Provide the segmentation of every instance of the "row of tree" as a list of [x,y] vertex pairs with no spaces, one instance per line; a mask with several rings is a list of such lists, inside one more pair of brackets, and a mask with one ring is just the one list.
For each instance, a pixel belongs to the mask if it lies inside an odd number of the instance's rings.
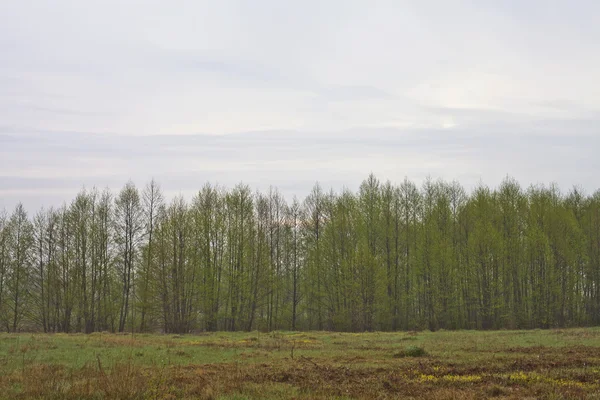
[[196,331],[273,329],[361,331],[367,330],[540,328],[600,324],[600,192],[585,197],[577,188],[563,196],[556,187],[533,186],[525,190],[509,177],[494,191],[482,184],[469,194],[457,183],[427,180],[420,188],[406,179],[399,185],[381,183],[372,175],[362,183],[358,192],[325,193],[317,184],[304,201],[287,202],[275,188],[266,193],[255,193],[242,184],[230,190],[206,184],[189,203],[179,196],[166,204],[159,187],[153,180],[141,192],[130,182],[115,197],[110,191],[82,190],[68,206],[40,211],[31,219],[21,204],[10,214],[0,212],[0,324],[6,331],[37,330],[46,332],[141,331],[189,332]]

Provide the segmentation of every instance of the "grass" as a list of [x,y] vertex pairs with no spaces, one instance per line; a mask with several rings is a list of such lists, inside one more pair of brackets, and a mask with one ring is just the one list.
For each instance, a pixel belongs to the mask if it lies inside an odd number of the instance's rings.
[[103,333],[84,334],[0,334],[0,399],[246,399],[261,398],[284,399],[406,398],[467,399],[491,398],[508,399],[534,398],[561,399],[581,398],[600,399],[600,328],[581,329],[479,332],[473,331],[412,332],[404,333],[336,333],[326,332],[220,333],[197,335],[123,335]]

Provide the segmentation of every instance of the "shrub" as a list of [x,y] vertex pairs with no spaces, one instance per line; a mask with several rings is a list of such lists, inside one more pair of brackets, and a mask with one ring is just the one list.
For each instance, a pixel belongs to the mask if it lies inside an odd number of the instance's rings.
[[395,354],[394,353],[394,358],[415,357],[419,357],[426,356],[427,352],[421,347],[417,346],[409,346],[402,350],[400,351]]

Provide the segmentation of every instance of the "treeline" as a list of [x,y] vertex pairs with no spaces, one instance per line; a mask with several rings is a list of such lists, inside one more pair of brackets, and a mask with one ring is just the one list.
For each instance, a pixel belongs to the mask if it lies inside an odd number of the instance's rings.
[[115,196],[110,191],[82,190],[70,204],[57,209],[41,210],[31,218],[21,204],[10,214],[0,213],[0,328],[11,332],[29,330],[49,332],[140,331],[191,332],[205,330],[316,330],[361,331],[369,330],[538,328],[600,325],[600,191],[589,197],[575,189],[562,195],[556,187],[532,186],[525,190],[509,177],[495,190],[481,185],[468,194],[458,183],[428,180],[419,188],[407,179],[398,185],[381,183],[371,174],[358,191],[324,192],[317,184],[305,200],[287,202],[275,188],[266,193],[255,193],[242,184],[230,190],[206,184],[189,203],[179,196],[167,204],[154,180],[140,191],[130,182]]

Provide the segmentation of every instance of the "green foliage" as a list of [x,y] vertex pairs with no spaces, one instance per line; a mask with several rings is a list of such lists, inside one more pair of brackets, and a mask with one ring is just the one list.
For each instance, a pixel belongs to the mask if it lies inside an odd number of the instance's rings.
[[422,357],[427,355],[427,353],[424,348],[417,346],[409,346],[404,349],[394,354],[394,358],[415,357]]
[[427,179],[420,188],[406,179],[398,185],[380,182],[371,174],[356,191],[326,192],[317,184],[304,201],[287,201],[275,188],[260,194],[241,184],[229,190],[206,184],[190,202],[179,196],[166,203],[156,182],[151,182],[140,193],[130,181],[116,197],[108,191],[82,190],[69,206],[39,211],[31,219],[20,205],[10,214],[0,212],[0,328],[7,331],[84,332],[151,332],[184,333],[205,331],[272,330],[386,331],[405,330],[536,328],[600,325],[600,192],[586,197],[577,188],[563,196],[555,186],[533,186],[525,190],[509,177],[495,190],[481,184],[468,194],[459,184]]

